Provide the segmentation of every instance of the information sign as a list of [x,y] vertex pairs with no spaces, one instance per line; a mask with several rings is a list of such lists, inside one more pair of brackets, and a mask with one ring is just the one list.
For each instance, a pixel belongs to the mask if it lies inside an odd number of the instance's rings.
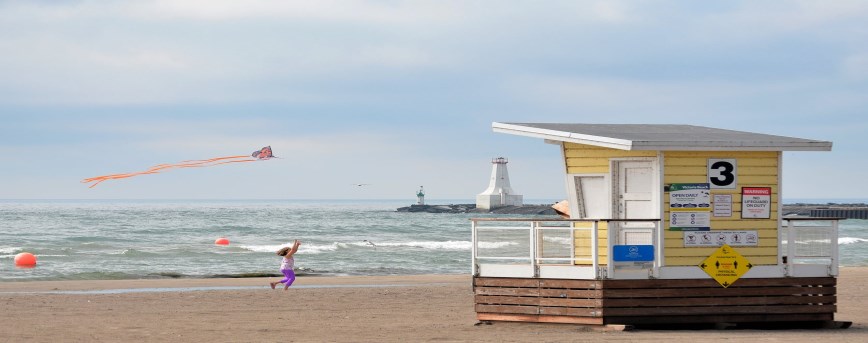
[[709,184],[705,183],[686,183],[684,184],[671,184],[669,187],[669,229],[672,231],[705,231],[710,230],[710,207],[711,201]]
[[726,245],[735,246],[758,246],[758,238],[757,231],[706,231],[702,232],[684,232],[683,237],[684,247],[710,247]]
[[713,205],[712,205],[714,217],[732,217],[732,194],[714,194],[713,197]]
[[613,245],[613,260],[617,262],[635,262],[654,261],[654,245]]

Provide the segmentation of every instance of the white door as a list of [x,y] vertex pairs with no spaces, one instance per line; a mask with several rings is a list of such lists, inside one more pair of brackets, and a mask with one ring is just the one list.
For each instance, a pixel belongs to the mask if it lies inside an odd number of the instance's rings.
[[[618,174],[612,179],[618,184],[612,189],[617,192],[615,199],[617,203],[613,206],[615,210],[614,217],[618,219],[653,219],[658,217],[656,209],[655,194],[654,190],[656,186],[654,169],[652,161],[615,161],[617,167],[612,169]],[[652,231],[646,228],[653,227],[653,223],[629,223],[620,223],[619,244],[652,244]]]

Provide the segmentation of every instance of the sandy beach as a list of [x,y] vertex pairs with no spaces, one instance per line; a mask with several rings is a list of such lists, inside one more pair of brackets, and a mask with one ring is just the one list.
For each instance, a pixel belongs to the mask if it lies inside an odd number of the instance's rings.
[[252,278],[240,279],[184,279],[30,282],[0,282],[0,342],[128,341],[287,342],[401,342],[414,341],[475,342],[528,342],[635,341],[748,342],[868,342],[868,302],[865,298],[868,268],[840,268],[837,321],[850,321],[854,324],[848,329],[723,330],[659,330],[639,329],[620,331],[565,324],[496,323],[476,326],[470,275],[387,276],[375,277],[300,277],[289,290],[271,290],[267,283],[275,279]]

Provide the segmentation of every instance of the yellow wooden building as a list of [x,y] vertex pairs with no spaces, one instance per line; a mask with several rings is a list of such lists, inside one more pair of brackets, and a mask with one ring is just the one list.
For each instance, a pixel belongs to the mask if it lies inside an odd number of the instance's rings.
[[810,321],[832,321],[835,313],[837,264],[837,218],[782,218],[781,187],[783,151],[830,151],[831,142],[685,125],[568,124],[536,123],[493,123],[493,131],[541,139],[561,149],[570,217],[566,219],[528,219],[482,218],[473,220],[473,268],[477,315],[480,320],[491,320],[611,324]]

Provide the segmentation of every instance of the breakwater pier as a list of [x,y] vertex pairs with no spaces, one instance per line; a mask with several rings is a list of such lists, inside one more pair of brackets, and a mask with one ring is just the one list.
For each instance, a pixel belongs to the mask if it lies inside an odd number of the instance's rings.
[[783,216],[789,216],[796,215],[800,216],[821,217],[832,217],[854,219],[868,219],[868,204],[861,203],[857,204],[837,204],[833,203],[825,204],[787,204],[783,205]]

